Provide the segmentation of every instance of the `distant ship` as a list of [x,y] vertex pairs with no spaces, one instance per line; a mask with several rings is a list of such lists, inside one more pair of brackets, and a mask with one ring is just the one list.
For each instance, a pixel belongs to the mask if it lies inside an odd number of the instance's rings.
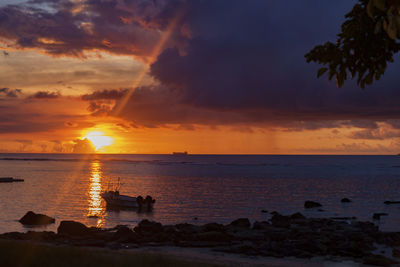
[[188,155],[188,152],[186,151],[182,152],[173,152],[172,155]]

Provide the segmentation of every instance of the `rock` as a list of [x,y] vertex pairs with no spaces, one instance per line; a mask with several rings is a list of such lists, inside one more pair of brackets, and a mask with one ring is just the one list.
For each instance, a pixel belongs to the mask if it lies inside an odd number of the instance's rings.
[[385,213],[374,213],[373,215],[373,219],[376,220],[380,220],[381,215],[382,216],[386,216],[389,214]]
[[211,231],[213,232],[208,232],[200,233],[196,235],[196,239],[201,240],[199,241],[204,241],[223,242],[227,242],[231,240],[231,237],[227,234],[219,232]]
[[354,217],[330,217],[330,219],[335,220],[353,220],[357,219],[357,218],[353,216]]
[[397,262],[393,260],[388,258],[381,255],[377,255],[371,254],[373,255],[368,256],[363,259],[363,264],[366,264],[378,266],[389,266],[393,264],[396,264]]
[[232,226],[244,228],[250,228],[251,225],[250,222],[248,218],[240,218],[236,220],[235,220],[229,224],[231,225],[229,226]]
[[41,214],[37,214],[31,211],[29,211],[18,221],[22,224],[27,225],[44,225],[48,224],[55,223],[55,219],[46,215]]
[[30,240],[45,241],[51,241],[55,239],[56,239],[56,234],[53,232],[48,231],[38,232],[32,231],[28,231],[25,235],[26,239]]
[[115,240],[122,238],[125,238],[133,233],[133,231],[129,228],[126,226],[119,226],[117,231],[114,233],[113,238]]
[[239,231],[231,231],[227,233],[234,239],[232,240],[238,241],[249,240],[257,242],[263,242],[265,239],[265,235],[264,235],[266,231],[265,229],[262,231],[255,231],[252,229],[246,229],[242,228],[245,230]]
[[71,221],[61,221],[61,222],[58,228],[57,229],[57,233],[60,234],[64,234],[74,236],[82,236],[90,234],[90,229],[83,224],[79,222]]
[[390,205],[391,204],[400,204],[400,201],[384,201],[384,204]]
[[298,212],[293,214],[290,216],[290,219],[295,220],[303,220],[307,218],[302,214]]
[[395,248],[393,248],[392,252],[392,256],[396,258],[400,258],[400,250]]
[[176,224],[175,227],[178,231],[183,233],[185,234],[189,234],[198,233],[203,231],[203,229],[202,227],[191,224],[186,223],[182,223],[180,224]]
[[289,216],[285,216],[277,214],[277,215],[272,216],[271,220],[270,218],[271,223],[274,227],[283,228],[289,228],[291,220]]
[[262,230],[267,229],[271,226],[269,222],[265,221],[260,222],[256,221],[255,223],[254,221],[253,228],[251,229],[256,230]]
[[322,206],[320,203],[312,201],[305,201],[304,206],[304,208],[308,209],[309,208],[323,207]]
[[211,231],[224,232],[225,230],[224,225],[216,223],[208,223],[203,226],[204,231],[207,232]]
[[348,198],[342,198],[341,201],[341,203],[348,203],[353,202]]
[[170,225],[167,225],[163,226],[163,232],[169,234],[173,234],[177,233],[177,231],[175,227],[176,226]]
[[151,233],[158,233],[163,231],[162,223],[150,221],[146,219],[145,219],[140,222],[139,222],[138,226],[134,228],[134,231],[140,233],[146,232]]
[[3,239],[17,240],[21,240],[25,239],[25,235],[24,233],[16,232],[7,232],[9,233],[4,233],[0,235],[0,238]]

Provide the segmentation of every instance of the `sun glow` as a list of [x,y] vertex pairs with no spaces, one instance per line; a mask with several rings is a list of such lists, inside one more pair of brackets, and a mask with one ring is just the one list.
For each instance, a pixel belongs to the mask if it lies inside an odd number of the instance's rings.
[[104,135],[104,133],[100,131],[91,131],[86,134],[84,138],[88,139],[93,145],[96,149],[96,151],[97,151],[101,150],[104,147],[112,145],[114,143],[114,139],[109,136]]

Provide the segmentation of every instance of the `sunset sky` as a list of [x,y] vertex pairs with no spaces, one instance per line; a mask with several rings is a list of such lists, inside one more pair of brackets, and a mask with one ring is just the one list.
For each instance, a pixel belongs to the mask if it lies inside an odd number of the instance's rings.
[[194,154],[395,154],[400,153],[400,91],[398,73],[400,58],[396,57],[381,80],[362,91],[353,80],[339,88],[325,77],[316,79],[317,65],[305,63],[304,55],[316,45],[335,40],[345,16],[357,0],[309,0],[252,1],[118,0],[0,0],[0,152],[38,152],[53,153],[90,152],[93,148],[88,140],[102,136],[107,145],[97,145],[97,152],[110,153],[170,153],[174,151],[187,151]]

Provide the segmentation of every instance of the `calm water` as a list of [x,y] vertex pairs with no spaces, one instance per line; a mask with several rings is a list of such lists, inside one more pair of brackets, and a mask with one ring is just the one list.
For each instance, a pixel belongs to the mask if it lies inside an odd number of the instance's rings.
[[[140,220],[146,218],[167,224],[182,222],[196,223],[214,222],[227,223],[239,217],[249,217],[252,221],[269,219],[268,214],[261,213],[262,209],[288,214],[299,211],[309,216],[319,217],[340,216],[355,216],[362,220],[371,220],[373,212],[386,212],[390,214],[379,223],[383,230],[400,230],[400,205],[383,205],[384,200],[400,200],[400,157],[392,156],[257,156],[195,155],[180,156],[164,155],[99,155],[93,156],[56,154],[0,154],[0,176],[10,176],[25,179],[24,183],[0,184],[0,232],[28,230],[16,221],[29,210],[55,217],[57,224],[38,229],[55,230],[58,223],[62,220],[76,220],[92,226],[112,227],[118,224],[136,225]],[[141,195],[151,195],[157,200],[154,211],[150,214],[143,213],[139,214],[134,211],[108,211],[99,194],[106,189],[109,182],[116,181],[119,176],[122,183],[121,193],[134,196]],[[323,203],[324,212],[312,211],[304,211],[303,204],[305,200],[314,200]],[[344,197],[352,198],[353,203],[341,204],[340,199]],[[96,214],[99,218],[87,218]]]

